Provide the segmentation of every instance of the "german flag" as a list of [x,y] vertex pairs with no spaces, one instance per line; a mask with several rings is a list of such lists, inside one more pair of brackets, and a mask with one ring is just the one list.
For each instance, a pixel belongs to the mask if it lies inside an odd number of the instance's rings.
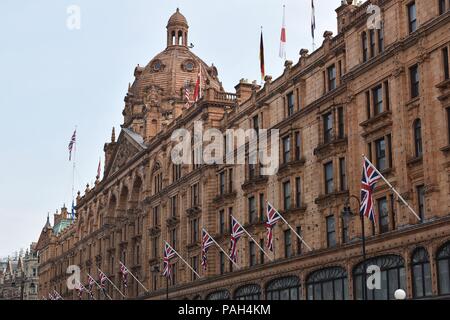
[[264,53],[264,45],[263,36],[262,27],[261,30],[260,47],[260,61],[261,77],[264,82],[265,74],[265,70]]

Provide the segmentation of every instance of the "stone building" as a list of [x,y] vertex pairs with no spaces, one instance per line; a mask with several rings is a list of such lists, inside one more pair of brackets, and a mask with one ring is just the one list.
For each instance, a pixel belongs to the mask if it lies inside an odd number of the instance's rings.
[[6,262],[0,262],[0,300],[37,300],[38,286],[38,255],[36,249],[36,243],[32,243],[24,255],[20,255],[13,259],[9,258],[4,261]]
[[[345,0],[337,10],[338,35],[326,31],[321,47],[311,53],[303,49],[297,62],[286,61],[283,74],[275,80],[267,75],[263,87],[241,80],[233,93],[225,93],[218,78],[218,71],[193,54],[188,46],[188,22],[178,9],[167,24],[167,47],[144,67],[137,66],[134,72],[135,80],[126,94],[122,129],[117,139],[113,128],[111,140],[105,148],[105,176],[77,196],[77,220],[55,234],[48,225],[44,228],[38,243],[40,255],[40,296],[56,289],[67,299],[76,297],[65,285],[68,265],[80,265],[83,283],[89,273],[97,279],[99,268],[130,298],[155,299],[212,299],[363,299],[363,265],[378,265],[382,271],[382,289],[367,291],[367,299],[392,299],[396,288],[405,289],[408,297],[417,299],[442,298],[450,295],[450,97],[449,54],[450,2],[436,0],[428,1],[378,0],[356,6]],[[202,121],[204,129],[215,128],[224,133],[228,129],[278,129],[280,133],[279,170],[275,175],[263,176],[260,165],[173,164],[170,156],[175,144],[170,138],[175,129],[193,130],[195,121]],[[228,249],[230,241],[230,214],[234,215],[263,247],[266,234],[264,219],[266,201],[270,201],[311,247],[311,252],[281,221],[274,229],[274,254],[268,258],[245,236],[238,243],[238,270],[215,246],[209,250],[207,271],[201,268],[201,230],[204,226],[222,247]],[[362,231],[357,200],[361,187],[362,153],[368,157],[421,217],[420,223],[381,180],[374,191],[374,206],[379,218],[375,224],[365,220],[367,261],[363,261],[361,247]],[[161,275],[164,240],[169,242],[202,277],[197,277],[179,260],[173,259],[173,276],[169,284]],[[186,106],[185,87],[192,93],[200,70],[204,81],[202,99],[191,106]],[[149,289],[147,293],[132,278],[127,289],[123,287],[119,271],[119,262],[125,263],[131,272]],[[380,29],[369,29],[367,9],[371,2],[382,8]],[[109,286],[108,294],[120,300],[118,291]],[[344,207],[350,207],[354,215],[343,215]]]

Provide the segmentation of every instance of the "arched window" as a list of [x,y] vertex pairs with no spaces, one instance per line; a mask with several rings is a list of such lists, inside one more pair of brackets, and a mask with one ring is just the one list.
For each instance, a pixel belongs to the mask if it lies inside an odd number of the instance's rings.
[[172,45],[176,45],[176,34],[174,30],[172,33]]
[[261,288],[260,286],[255,284],[251,284],[251,285],[242,286],[235,291],[234,298],[237,300],[261,300]]
[[347,273],[344,268],[338,267],[334,267],[316,271],[311,274],[308,278],[306,282],[307,290],[307,296],[308,300],[348,300],[348,280]]
[[206,300],[229,300],[230,298],[230,294],[228,290],[221,290],[219,291],[218,291],[211,293],[207,295]]
[[[404,260],[402,257],[395,255],[388,255],[369,259],[357,265],[353,270],[354,288],[354,298],[358,300],[363,300],[363,287],[366,291],[366,300],[389,300],[394,299],[394,294],[397,289],[401,289],[406,290],[406,277],[404,264]],[[381,270],[381,289],[377,289],[369,290],[366,284],[368,275],[365,276],[365,268],[373,265],[378,266]]]
[[266,292],[267,300],[300,300],[300,288],[301,286],[299,277],[293,276],[291,277],[286,277],[273,280],[267,285]]
[[184,32],[180,31],[178,33],[178,45],[183,45],[183,33]]
[[440,249],[437,253],[436,259],[437,259],[438,276],[439,282],[439,294],[442,295],[446,294],[450,294],[450,241]]
[[422,143],[422,138],[421,121],[420,119],[416,119],[413,126],[414,128],[414,136],[415,152],[415,156],[418,157],[422,156],[423,152]]
[[432,294],[431,271],[430,267],[429,258],[427,251],[423,248],[417,248],[413,253],[411,262],[413,281],[413,288],[414,298],[420,298],[433,295]]

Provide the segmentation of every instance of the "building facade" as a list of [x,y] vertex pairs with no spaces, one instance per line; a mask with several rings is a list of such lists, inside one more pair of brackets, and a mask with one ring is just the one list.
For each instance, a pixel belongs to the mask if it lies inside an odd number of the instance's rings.
[[9,258],[4,261],[6,262],[0,262],[0,300],[37,300],[38,286],[39,283],[38,278],[38,254],[36,250],[36,243],[33,243],[24,255],[20,255],[13,259]]
[[[241,79],[234,94],[223,91],[215,65],[208,66],[188,48],[188,22],[178,9],[167,24],[167,47],[144,67],[138,65],[134,72],[135,79],[125,98],[124,123],[117,139],[113,128],[111,142],[105,144],[105,175],[77,197],[77,219],[55,234],[47,222],[38,243],[40,258],[40,296],[56,290],[68,299],[76,297],[65,285],[68,265],[80,265],[83,283],[87,282],[87,273],[97,278],[100,269],[130,298],[149,299],[220,299],[363,299],[392,299],[396,288],[405,289],[408,298],[423,299],[450,296],[450,78],[449,74],[450,16],[448,1],[378,0],[356,5],[347,0],[337,10],[337,36],[325,31],[322,47],[311,53],[302,48],[298,62],[286,61],[283,74],[275,80],[267,75],[263,87]],[[194,124],[201,121],[204,129],[216,129],[223,134],[229,129],[279,129],[279,169],[275,175],[262,175],[262,165],[172,164],[171,153],[176,144],[170,138],[176,129],[194,130]],[[266,201],[270,201],[303,238],[311,249],[301,242],[287,225],[280,223],[274,228],[274,253],[267,257],[245,236],[238,243],[238,268],[233,266],[218,248],[209,249],[207,270],[201,268],[201,229],[205,227],[222,247],[228,249],[230,241],[230,216],[234,215],[263,247],[266,235],[265,220]],[[374,204],[378,219],[375,224],[365,220],[367,259],[363,260],[361,247],[362,231],[357,200],[361,187],[362,153],[368,157],[422,218],[419,222],[381,180],[374,191]],[[171,244],[201,276],[196,276],[179,260],[173,259],[173,277],[169,282],[161,276],[164,241]],[[377,265],[381,268],[382,288],[364,293],[363,270],[366,265]],[[381,8],[381,22],[378,29],[368,28],[368,7],[371,2]],[[120,261],[147,287],[147,292],[130,277],[128,289],[122,285],[119,268]],[[202,77],[202,98],[191,106],[186,104],[186,91],[193,93],[198,74]],[[120,293],[109,285],[108,295],[120,300]],[[343,215],[344,207],[350,207],[354,216]],[[105,298],[99,292],[95,292],[97,299]],[[253,156],[245,149],[245,159]]]

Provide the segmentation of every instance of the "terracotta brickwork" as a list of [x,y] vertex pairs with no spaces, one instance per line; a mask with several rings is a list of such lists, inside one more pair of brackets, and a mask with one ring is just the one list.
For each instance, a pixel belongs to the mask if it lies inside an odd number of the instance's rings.
[[[286,61],[284,73],[277,79],[267,76],[263,87],[241,80],[234,94],[224,92],[215,66],[209,66],[192,53],[187,45],[188,23],[178,10],[170,19],[167,28],[167,48],[145,66],[135,68],[135,79],[125,98],[124,123],[117,140],[113,129],[111,141],[105,145],[105,175],[77,197],[77,220],[57,232],[49,224],[43,229],[38,245],[40,254],[39,295],[45,296],[54,288],[69,300],[77,296],[65,286],[68,265],[80,265],[83,284],[88,273],[98,279],[98,268],[104,271],[129,298],[166,299],[166,279],[161,277],[164,240],[168,241],[202,276],[197,280],[180,260],[173,259],[174,277],[169,285],[169,297],[195,299],[239,297],[278,298],[361,298],[357,287],[358,265],[362,263],[361,232],[357,200],[352,195],[359,197],[363,154],[367,155],[390,182],[422,217],[420,223],[381,180],[374,191],[375,210],[381,218],[374,224],[366,220],[367,257],[387,261],[382,270],[393,268],[398,271],[399,287],[405,290],[409,298],[446,296],[444,264],[446,245],[450,239],[450,148],[449,119],[450,111],[448,64],[450,12],[439,12],[439,1],[414,1],[382,0],[370,2],[381,6],[382,30],[367,29],[367,2],[358,7],[346,3],[337,9],[338,35],[325,32],[322,46],[311,54],[302,49],[298,62]],[[170,155],[174,144],[170,138],[175,129],[183,128],[192,132],[195,121],[203,121],[204,128],[231,129],[280,129],[280,166],[276,175],[260,176],[260,165],[253,169],[247,165],[183,165],[178,169],[172,164]],[[264,242],[266,232],[263,219],[266,201],[270,201],[303,237],[311,251],[281,222],[274,229],[275,248],[272,261],[265,257],[244,236],[239,242],[238,259],[241,269],[232,268],[215,247],[209,250],[207,271],[201,269],[201,228],[205,227],[223,248],[229,249],[231,212],[258,241]],[[415,275],[418,247],[426,250],[428,262],[424,261],[429,288],[424,295],[417,294],[419,280]],[[329,276],[330,270],[339,270],[342,292],[331,294],[314,290],[314,283],[327,281],[320,272]],[[203,99],[188,107],[184,96],[186,85],[193,91],[200,67],[203,79]],[[128,289],[120,281],[119,261],[123,261],[150,291],[146,292],[130,277]],[[290,276],[292,291],[275,292],[271,281]],[[345,219],[342,213],[348,204],[355,216]],[[120,299],[120,294],[109,285],[108,292],[113,298]],[[63,209],[57,220],[66,219],[67,211]],[[289,152],[282,146],[289,136]],[[396,259],[400,262],[393,267],[387,265]],[[408,12],[415,9],[416,21]],[[391,286],[387,295],[392,299],[393,291]],[[105,297],[96,291],[96,298]]]

